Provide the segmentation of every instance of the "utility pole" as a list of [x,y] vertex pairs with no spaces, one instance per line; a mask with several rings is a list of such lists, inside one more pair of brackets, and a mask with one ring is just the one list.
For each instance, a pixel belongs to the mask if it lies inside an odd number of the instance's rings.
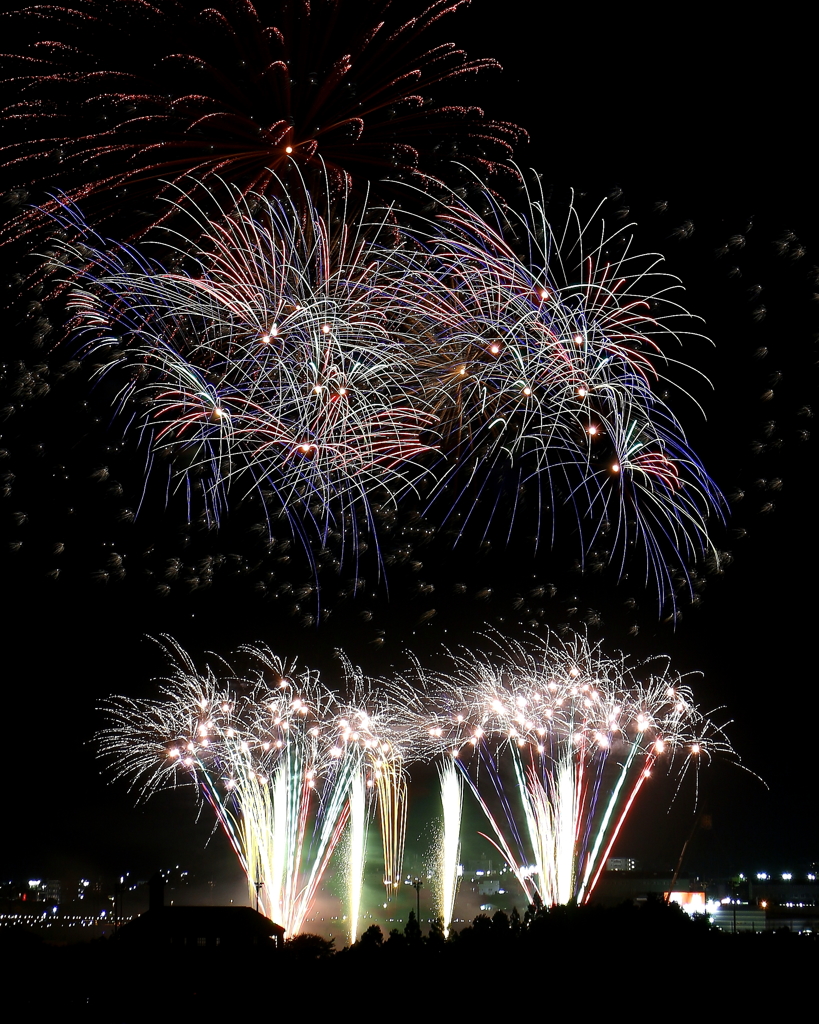
[[423,882],[421,878],[417,877],[413,881],[412,885],[416,892],[416,919],[420,929],[420,891],[423,886]]

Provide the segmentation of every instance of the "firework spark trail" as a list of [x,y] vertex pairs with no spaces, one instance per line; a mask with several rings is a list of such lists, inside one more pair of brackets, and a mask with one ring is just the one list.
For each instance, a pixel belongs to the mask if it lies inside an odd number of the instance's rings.
[[407,775],[402,759],[387,752],[373,762],[373,778],[378,800],[384,860],[384,873],[383,882],[388,898],[395,898],[401,882],[404,850],[406,839],[407,811]]
[[[490,838],[531,900],[532,887],[546,904],[589,900],[616,838],[655,762],[662,756],[681,774],[716,753],[734,753],[722,730],[697,710],[689,687],[663,663],[631,667],[624,658],[610,658],[581,636],[565,642],[552,636],[524,644],[504,641],[499,634],[488,634],[495,651],[488,655],[466,651],[451,655],[451,672],[427,673],[416,684],[427,696],[427,706],[416,718],[416,740],[427,756],[440,756],[459,765],[495,836]],[[512,781],[514,800],[503,790]]]
[[446,760],[439,768],[443,824],[439,871],[439,892],[438,897],[441,917],[443,921],[445,935],[449,935],[449,931],[454,915],[455,898],[457,894],[463,796],[463,778],[455,764]]
[[400,698],[393,680],[367,677],[341,652],[337,652],[342,667],[348,699],[340,708],[337,720],[340,737],[347,744],[357,744],[362,751],[367,788],[375,796],[380,827],[384,870],[383,881],[388,899],[395,897],[401,881],[406,834],[408,804],[407,765],[413,758],[413,731],[410,725],[412,712],[409,708],[417,709],[420,695],[407,690]]
[[[171,272],[127,246],[111,246],[83,226],[74,208],[66,207],[58,220],[80,240],[63,245],[61,263],[73,283],[69,304],[72,331],[86,355],[101,364],[98,375],[116,374],[122,383],[118,403],[148,444],[151,463],[156,452],[169,462],[179,489],[199,481],[208,518],[218,523],[230,491],[276,496],[268,515],[284,514],[309,551],[312,538],[322,541],[331,527],[349,532],[355,550],[360,521],[372,529],[371,498],[375,494],[393,503],[404,491],[413,490],[426,471],[419,458],[434,442],[435,418],[421,396],[405,339],[407,312],[378,286],[378,231],[362,237],[363,222],[350,222],[342,200],[322,213],[305,194],[306,214],[285,201],[236,199],[237,212],[217,223],[201,222],[199,248],[166,246],[166,252],[195,267],[192,273]],[[336,215],[343,226],[331,230]]]
[[[617,783],[613,789],[593,847],[587,860],[582,882],[578,890],[578,902],[584,902],[589,898],[604,868],[609,854],[632,805],[647,778],[656,759],[658,747],[663,742],[658,740],[645,756],[643,764],[610,831],[609,826],[612,821],[612,815],[616,813],[620,792],[627,779],[629,768],[639,748],[634,744],[629,752],[627,763],[621,766]],[[600,856],[600,852],[605,842],[605,848]]]
[[[358,910],[353,916],[353,907],[360,904],[366,844],[366,821],[363,799],[356,789],[363,778],[366,789],[375,795],[381,833],[385,886],[389,899],[394,897],[400,884],[405,843],[408,799],[406,762],[408,751],[408,740],[405,710],[390,705],[382,695],[383,681],[368,679],[339,651],[347,700],[334,696],[332,730],[337,742],[327,751],[331,761],[343,775],[343,794],[350,794],[348,807],[324,815],[324,829],[329,822],[336,822],[335,829],[340,830],[350,815],[350,848],[352,852],[347,879],[352,927],[357,926]],[[321,866],[314,865],[311,879],[319,880],[339,838],[339,831],[330,842],[324,843],[325,859]],[[242,648],[260,661],[267,661],[272,668],[276,664],[266,649]],[[335,785],[331,791],[333,797],[342,792],[342,787]]]
[[367,787],[363,771],[359,771],[353,778],[350,797],[350,827],[348,857],[348,868],[349,892],[348,897],[350,924],[349,932],[350,944],[354,944],[357,940],[363,888],[366,853],[368,816],[367,807]]
[[531,849],[534,851],[534,863],[539,881],[538,890],[542,899],[549,904],[568,903],[574,894],[574,882],[578,789],[569,757],[565,759],[548,778],[545,784],[531,766],[524,774],[517,751],[512,747],[513,761]]

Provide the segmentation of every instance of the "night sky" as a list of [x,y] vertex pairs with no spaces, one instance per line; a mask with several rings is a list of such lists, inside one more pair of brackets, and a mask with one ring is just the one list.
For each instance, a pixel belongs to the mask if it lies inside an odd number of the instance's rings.
[[[702,709],[716,708],[746,768],[716,764],[700,775],[700,796],[713,824],[694,840],[685,866],[706,872],[807,870],[817,851],[812,731],[815,613],[815,343],[819,329],[819,243],[809,145],[807,25],[755,22],[739,8],[715,21],[711,8],[653,12],[645,23],[615,10],[551,9],[525,18],[520,5],[477,1],[439,29],[474,56],[496,56],[506,70],[439,87],[442,94],[482,104],[489,115],[517,122],[531,135],[516,151],[518,164],[539,170],[557,209],[564,209],[571,187],[591,207],[604,198],[609,222],[634,221],[638,249],[662,253],[686,287],[685,305],[703,320],[708,341],[687,343],[679,356],[711,381],[684,376],[706,416],[691,403],[677,408],[695,450],[729,502],[730,518],[711,535],[723,559],[697,565],[695,605],[682,593],[677,617],[659,609],[636,560],[619,581],[616,567],[580,570],[570,537],[532,549],[524,523],[507,546],[503,529],[490,532],[491,546],[459,545],[400,507],[382,537],[386,581],[372,558],[362,561],[358,592],[350,568],[321,570],[320,596],[298,544],[266,547],[257,509],[241,507],[214,533],[187,522],[183,504],[152,490],[135,520],[144,484],[144,455],[113,420],[110,388],[93,384],[89,367],[65,371],[74,354],[52,309],[53,330],[34,343],[37,327],[13,286],[4,330],[2,452],[3,665],[8,803],[6,839],[0,852],[1,877],[95,875],[179,863],[236,883],[240,870],[226,844],[204,810],[198,822],[190,792],[164,794],[138,808],[123,782],[112,784],[94,753],[93,734],[104,724],[97,707],[111,693],[148,696],[164,662],[151,638],[167,632],[192,652],[228,655],[238,644],[257,640],[334,678],[337,646],[373,675],[403,663],[407,649],[428,658],[443,644],[467,643],[488,624],[518,638],[532,628],[571,626],[636,659],[667,653],[678,670],[704,673],[690,680]],[[635,814],[614,852],[664,866],[675,862],[692,822],[693,791],[683,791],[666,817],[667,788]],[[4,266],[8,280],[18,271],[19,251],[9,243]],[[19,184],[6,166],[3,191]]]

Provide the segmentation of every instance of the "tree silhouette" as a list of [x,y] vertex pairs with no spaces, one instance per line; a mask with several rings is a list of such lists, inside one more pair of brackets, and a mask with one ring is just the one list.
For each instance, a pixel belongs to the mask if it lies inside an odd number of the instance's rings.
[[421,929],[415,915],[414,911],[410,911],[408,919],[404,929],[404,935],[407,941],[410,946],[416,946],[420,944],[422,936]]

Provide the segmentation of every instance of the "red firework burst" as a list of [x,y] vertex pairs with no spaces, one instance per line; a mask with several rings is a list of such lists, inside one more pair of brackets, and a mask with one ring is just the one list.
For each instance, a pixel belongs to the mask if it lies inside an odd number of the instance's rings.
[[[99,222],[127,210],[128,233],[140,235],[169,216],[173,207],[156,199],[177,192],[169,186],[191,176],[212,191],[218,179],[267,195],[296,173],[309,183],[319,174],[347,188],[380,178],[412,180],[433,178],[455,158],[485,175],[494,172],[524,132],[511,123],[488,119],[478,107],[442,104],[430,91],[451,80],[500,66],[492,59],[472,60],[452,43],[427,46],[431,28],[469,0],[437,0],[408,21],[391,14],[389,0],[345,5],[342,0],[281,0],[270,13],[275,25],[249,0],[219,0],[204,11],[186,0],[75,0],[74,4],[30,7],[11,15],[13,29],[23,35],[15,54],[5,55],[7,100],[2,119],[8,142],[0,151],[5,177],[18,193],[55,184]],[[3,232],[6,239],[43,224],[45,213],[37,211],[16,216]],[[187,186],[192,202],[202,198]]]

